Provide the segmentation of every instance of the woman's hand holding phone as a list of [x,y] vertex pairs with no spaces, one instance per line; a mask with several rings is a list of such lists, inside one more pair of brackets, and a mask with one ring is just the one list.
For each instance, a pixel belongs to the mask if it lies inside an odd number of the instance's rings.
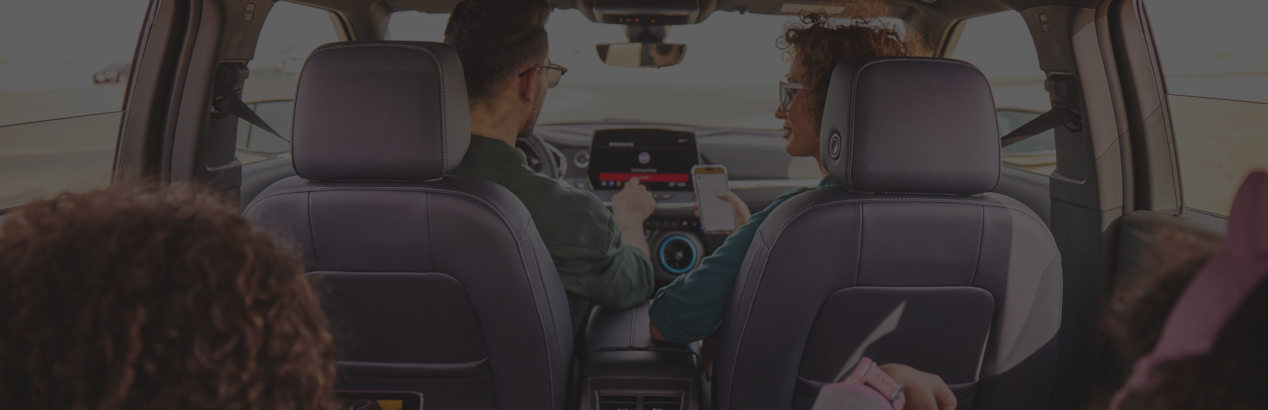
[[[720,193],[715,195],[720,199],[726,201],[731,206],[733,218],[735,222],[736,230],[749,222],[751,214],[746,203],[731,191],[724,194]],[[695,214],[696,217],[700,217],[699,205],[697,203]],[[728,235],[733,234],[734,230],[728,233]]]

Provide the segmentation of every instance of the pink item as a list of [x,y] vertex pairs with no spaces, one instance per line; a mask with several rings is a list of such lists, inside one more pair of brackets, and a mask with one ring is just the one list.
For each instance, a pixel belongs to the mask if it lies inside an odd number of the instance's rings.
[[1257,289],[1268,273],[1268,173],[1254,171],[1244,181],[1235,198],[1228,223],[1228,240],[1226,249],[1215,257],[1195,276],[1179,298],[1165,324],[1159,342],[1151,353],[1138,361],[1128,382],[1115,394],[1110,409],[1117,409],[1128,391],[1144,388],[1151,384],[1153,368],[1161,363],[1186,357],[1203,356],[1209,352],[1223,327],[1239,310],[1249,294]]
[[[843,403],[863,403],[867,409],[880,408],[899,410],[904,408],[906,399],[901,386],[883,371],[878,364],[868,358],[863,357],[848,376],[841,382],[829,384],[821,388],[819,398],[816,403],[815,410],[830,407],[832,405],[824,405],[830,397],[846,395],[853,395],[856,399],[837,400]],[[840,410],[856,410],[852,408]]]

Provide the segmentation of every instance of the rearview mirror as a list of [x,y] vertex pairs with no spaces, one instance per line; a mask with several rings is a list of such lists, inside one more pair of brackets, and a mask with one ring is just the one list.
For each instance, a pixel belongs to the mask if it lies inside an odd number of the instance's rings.
[[624,43],[598,44],[596,47],[599,57],[605,64],[624,67],[663,67],[675,65],[682,61],[685,54],[686,44],[681,44],[638,42],[636,43]]

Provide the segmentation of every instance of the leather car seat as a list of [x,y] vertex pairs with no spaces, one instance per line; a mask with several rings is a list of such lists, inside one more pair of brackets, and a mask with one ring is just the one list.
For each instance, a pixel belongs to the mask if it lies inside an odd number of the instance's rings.
[[470,140],[468,103],[459,57],[449,46],[437,43],[376,41],[331,43],[311,53],[299,79],[293,122],[293,163],[297,176],[275,182],[248,205],[244,216],[297,250],[329,316],[338,349],[339,389],[421,391],[428,410],[512,408],[562,409],[573,338],[564,288],[527,210],[513,194],[491,181],[448,175],[464,156]]
[[715,363],[714,400],[720,410],[809,408],[822,385],[836,381],[863,356],[881,363],[901,363],[942,376],[959,398],[959,409],[1045,409],[1054,372],[1062,299],[1061,260],[1054,240],[1043,221],[1019,201],[991,192],[1000,177],[1000,142],[991,90],[984,76],[969,63],[947,59],[882,57],[841,61],[832,74],[821,126],[822,164],[843,187],[818,189],[793,197],[772,212],[760,227],[739,274],[722,320]]

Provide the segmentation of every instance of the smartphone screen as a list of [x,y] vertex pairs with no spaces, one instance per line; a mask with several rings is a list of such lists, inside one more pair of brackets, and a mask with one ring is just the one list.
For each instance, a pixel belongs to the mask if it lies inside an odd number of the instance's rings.
[[697,204],[700,214],[702,228],[706,232],[728,232],[736,229],[731,205],[723,199],[718,198],[718,194],[724,194],[730,192],[727,182],[727,176],[725,167],[718,165],[699,165],[692,168]]

